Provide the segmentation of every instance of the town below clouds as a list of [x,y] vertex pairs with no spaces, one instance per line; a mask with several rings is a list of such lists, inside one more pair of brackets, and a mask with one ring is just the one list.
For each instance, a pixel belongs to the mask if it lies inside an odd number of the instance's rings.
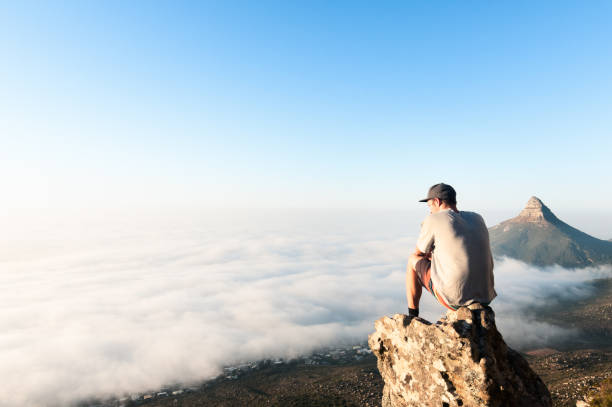
[[[380,316],[406,312],[404,281],[406,259],[414,246],[422,214],[367,212],[300,211],[129,216],[109,215],[88,221],[57,221],[44,224],[15,225],[0,243],[0,283],[3,287],[0,342],[0,389],[3,395],[0,405],[13,406],[65,405],[84,397],[144,391],[175,382],[194,382],[218,375],[226,365],[266,358],[290,358],[311,353],[322,347],[363,342]],[[552,295],[562,299],[588,296],[590,287],[586,282],[610,273],[609,269],[566,270],[555,266],[542,270],[508,259],[497,260],[495,274],[498,297],[492,305],[497,312],[499,329],[512,347],[543,345],[551,338],[576,333],[529,318],[523,310],[549,302]],[[422,316],[434,321],[445,312],[428,294],[423,295]]]

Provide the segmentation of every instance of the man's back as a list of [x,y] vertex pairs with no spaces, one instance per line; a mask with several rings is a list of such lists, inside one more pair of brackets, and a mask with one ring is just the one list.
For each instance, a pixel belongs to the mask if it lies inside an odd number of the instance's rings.
[[481,216],[473,212],[461,211],[457,212],[447,209],[428,216],[423,222],[417,246],[419,250],[426,253],[432,251],[431,272],[431,278],[439,293],[443,295],[448,304],[457,305],[465,305],[475,302],[488,303],[496,296],[493,278],[493,262],[489,240],[488,230]]

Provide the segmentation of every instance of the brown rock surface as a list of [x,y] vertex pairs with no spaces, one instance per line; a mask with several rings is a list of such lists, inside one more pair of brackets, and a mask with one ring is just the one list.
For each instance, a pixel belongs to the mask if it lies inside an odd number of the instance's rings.
[[516,222],[543,223],[546,221],[553,223],[559,222],[559,220],[552,212],[539,198],[532,196],[528,201],[525,207],[516,218],[509,220],[512,222]]
[[483,406],[500,407],[537,407],[552,406],[550,394],[543,382],[520,355],[506,345],[501,335],[496,329],[494,311],[477,303],[466,307],[462,307],[457,311],[451,311],[434,325],[420,318],[411,318],[405,315],[397,314],[391,318],[385,316],[374,323],[376,331],[369,336],[369,346],[378,359],[378,368],[385,383],[382,400],[382,407],[479,407]]
[[534,227],[548,229],[553,228],[556,226],[570,226],[563,223],[539,198],[532,196],[528,201],[526,205],[516,217],[504,221],[497,225],[492,227],[490,230],[496,230],[501,229],[505,231],[510,231],[514,227],[528,225]]

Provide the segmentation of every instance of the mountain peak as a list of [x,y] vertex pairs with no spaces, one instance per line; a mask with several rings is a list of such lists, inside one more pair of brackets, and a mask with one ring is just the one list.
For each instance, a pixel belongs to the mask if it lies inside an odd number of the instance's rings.
[[520,213],[516,219],[518,221],[534,223],[539,223],[547,221],[555,223],[558,219],[552,212],[538,197],[532,196],[528,201],[524,209]]
[[541,200],[537,197],[535,196],[531,196],[527,203],[527,206],[537,206],[541,207],[545,206]]
[[569,225],[557,218],[549,208],[538,198],[533,196],[528,201],[523,210],[516,217],[502,222],[489,230],[492,250],[496,256],[507,256],[541,266],[556,264],[566,267],[584,267],[605,264],[612,264],[612,242],[598,239],[583,232]]

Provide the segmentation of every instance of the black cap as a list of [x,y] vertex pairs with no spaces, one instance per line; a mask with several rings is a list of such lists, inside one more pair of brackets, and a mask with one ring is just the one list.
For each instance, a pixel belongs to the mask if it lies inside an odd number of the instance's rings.
[[441,183],[433,185],[430,189],[426,198],[418,201],[421,202],[426,202],[431,199],[438,198],[438,199],[447,201],[450,203],[456,203],[456,192],[453,187],[447,184]]

